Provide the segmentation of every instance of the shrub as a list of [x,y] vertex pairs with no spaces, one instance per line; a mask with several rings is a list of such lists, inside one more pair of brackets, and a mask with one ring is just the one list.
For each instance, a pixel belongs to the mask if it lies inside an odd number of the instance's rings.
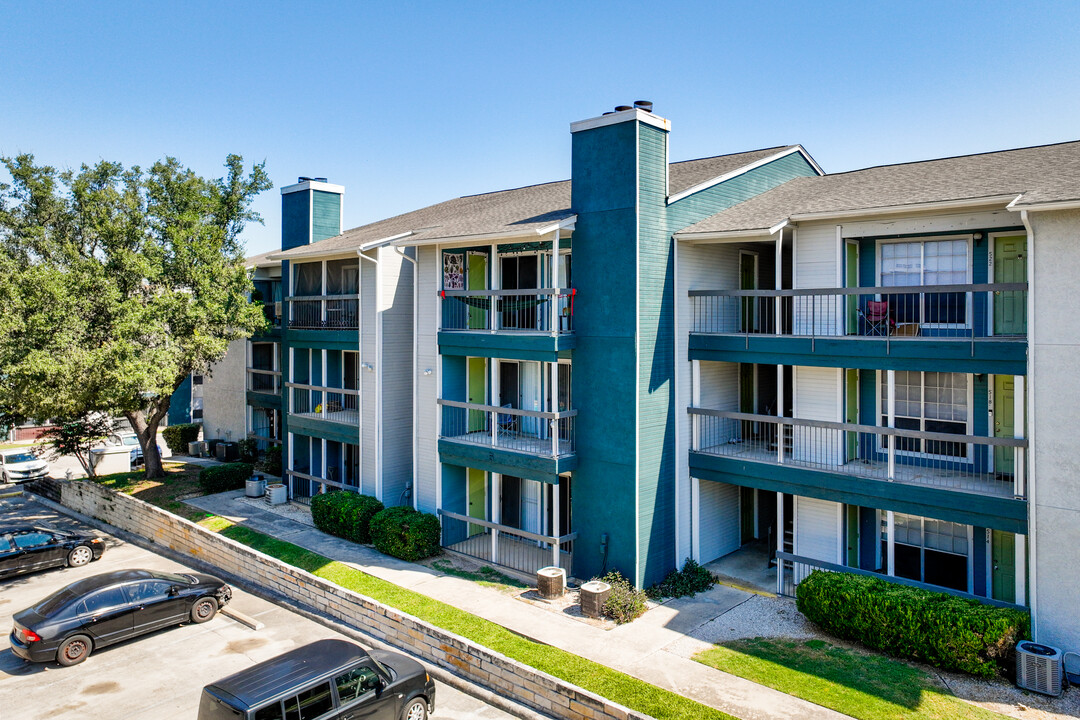
[[612,570],[599,579],[611,586],[611,592],[604,604],[603,610],[605,614],[619,624],[627,623],[641,616],[647,610],[647,597],[645,592],[634,587],[632,583],[620,574],[618,570]]
[[189,423],[166,426],[162,431],[162,435],[168,447],[173,454],[187,454],[189,443],[197,441],[201,430],[201,425],[196,423]]
[[243,488],[246,480],[251,479],[253,472],[253,466],[248,463],[237,462],[211,466],[207,467],[200,471],[198,481],[204,493],[211,494]]
[[311,501],[311,514],[315,526],[324,532],[356,542],[366,544],[371,543],[371,533],[370,524],[373,517],[380,511],[384,509],[384,505],[376,498],[348,491],[336,491],[314,496]]
[[436,555],[441,552],[441,527],[437,516],[417,511],[410,506],[396,506],[387,508],[377,513],[371,520],[370,527],[372,541],[376,549],[385,554],[409,561],[415,561]]
[[816,570],[799,583],[796,594],[798,610],[821,628],[840,638],[856,641],[895,656],[922,661],[943,669],[961,671],[983,677],[992,677],[1008,668],[1017,642],[1030,636],[1030,618],[1026,611],[995,607],[973,600],[892,583],[868,576]]
[[652,586],[645,591],[650,598],[676,598],[686,596],[693,596],[697,593],[709,590],[716,581],[715,576],[705,568],[692,559],[686,558],[682,570],[672,570],[661,583]]
[[248,463],[255,463],[258,458],[258,441],[253,438],[245,438],[238,441],[238,449],[240,461]]
[[277,477],[282,477],[283,469],[282,450],[282,446],[277,444],[269,447],[264,456],[262,467],[262,471],[269,475]]

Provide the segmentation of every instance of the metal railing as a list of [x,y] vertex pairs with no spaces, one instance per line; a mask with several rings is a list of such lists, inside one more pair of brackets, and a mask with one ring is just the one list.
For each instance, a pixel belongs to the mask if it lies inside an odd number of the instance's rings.
[[577,411],[543,412],[454,401],[439,398],[437,402],[442,408],[441,438],[454,441],[494,447],[546,457],[558,457],[575,453],[575,422]]
[[289,327],[300,329],[338,329],[355,330],[359,328],[359,294],[315,296],[295,296],[287,298],[289,309]]
[[358,410],[359,390],[308,385],[297,383],[285,383],[289,390],[289,413],[293,415],[316,418],[322,420],[353,425],[359,424],[359,414]]
[[814,571],[838,572],[873,577],[890,583],[942,593],[998,607],[1026,610],[1023,606],[953,589],[872,571],[855,568],[779,551],[776,554],[778,571],[777,578],[777,594],[789,597],[795,597],[798,584]]
[[338,490],[357,492],[357,485],[344,483],[338,481],[309,474],[306,470],[285,470],[286,482],[288,486],[290,499],[309,505],[311,497],[320,493]]
[[1027,283],[1000,283],[883,287],[765,290],[688,290],[691,307],[691,333],[748,335],[786,335],[812,337],[862,336],[895,339],[915,339],[920,338],[973,340],[993,336],[998,339],[1025,338],[1026,331]]
[[533,575],[543,567],[555,566],[564,568],[570,577],[573,572],[573,545],[578,533],[573,532],[556,537],[539,534],[439,509],[442,526],[442,547],[485,562]]
[[696,408],[688,408],[692,421],[692,451],[762,463],[789,465],[864,478],[1014,498],[1026,498],[1025,471],[1026,439],[975,436],[751,414]]
[[576,291],[572,289],[555,289],[494,290],[477,290],[441,291],[441,330],[461,331],[518,332],[548,333],[555,335],[573,332],[573,310]]
[[281,371],[264,370],[253,368],[247,368],[247,389],[252,392],[272,394],[276,395],[280,394],[281,386]]

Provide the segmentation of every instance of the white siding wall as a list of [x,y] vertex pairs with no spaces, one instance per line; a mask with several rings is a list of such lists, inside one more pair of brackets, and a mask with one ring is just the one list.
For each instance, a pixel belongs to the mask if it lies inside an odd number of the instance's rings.
[[794,500],[795,521],[796,529],[794,551],[798,555],[828,562],[839,562],[838,549],[839,534],[838,511],[838,503],[828,501],[796,496]]
[[237,441],[246,437],[247,425],[246,383],[247,351],[247,340],[236,340],[229,344],[226,355],[204,375],[202,388],[203,406],[203,438],[208,439],[220,438]]
[[[437,250],[433,247],[418,248],[419,277],[420,281],[418,295],[418,378],[418,425],[416,432],[418,447],[418,461],[416,487],[419,509],[428,512],[435,512],[437,505],[437,490],[438,454],[437,449],[439,414],[437,402],[440,377],[437,340],[438,314],[439,309],[437,293],[441,282],[441,267]],[[424,373],[430,369],[430,376]]]
[[677,380],[675,404],[676,432],[676,498],[678,523],[676,541],[677,558],[691,556],[692,528],[691,518],[692,496],[687,465],[687,454],[691,442],[690,418],[684,410],[692,405],[692,377],[691,364],[688,360],[688,340],[693,318],[691,304],[686,291],[693,289],[722,289],[738,287],[738,248],[734,245],[716,245],[694,246],[678,242],[677,255],[677,284],[675,294],[676,320],[677,324],[675,369]]
[[700,507],[699,512],[700,523],[699,532],[699,562],[705,563],[737,550],[740,545],[740,494],[738,486],[710,481],[701,480],[699,490]]
[[407,483],[412,480],[413,414],[412,376],[413,372],[413,310],[413,266],[392,248],[383,248],[378,251],[383,284],[380,308],[383,323],[382,336],[383,345],[377,368],[381,368],[382,398],[382,501],[387,505],[398,504]]
[[[794,370],[794,416],[803,419],[837,422],[841,420],[840,369],[796,366]],[[795,460],[827,464],[839,464],[842,458],[843,444],[843,434],[837,431],[815,428],[795,427],[794,432],[794,456]]]
[[[829,288],[837,287],[837,245],[835,224],[818,224],[799,225],[795,250],[795,288],[800,289]],[[794,305],[794,335],[834,335],[843,330],[843,324],[839,322],[841,302],[838,298],[826,296],[820,297],[796,297]]]
[[[361,492],[368,495],[376,495],[377,479],[376,458],[378,417],[376,395],[377,385],[376,373],[367,371],[362,366],[359,370],[361,398],[361,425],[360,429],[361,449]],[[375,366],[377,360],[376,339],[377,317],[377,269],[374,263],[358,259],[360,282],[360,363]]]

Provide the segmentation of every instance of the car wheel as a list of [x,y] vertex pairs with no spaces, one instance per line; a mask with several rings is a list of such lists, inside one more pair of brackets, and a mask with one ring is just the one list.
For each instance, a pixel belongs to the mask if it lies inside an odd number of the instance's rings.
[[402,710],[401,720],[424,720],[428,717],[427,712],[427,705],[425,699],[418,697],[409,701]]
[[92,549],[84,545],[80,545],[71,550],[68,555],[67,562],[69,567],[80,567],[85,565],[93,560],[93,554]]
[[194,623],[203,623],[209,621],[216,615],[218,608],[218,602],[212,597],[203,597],[198,599],[192,607],[190,614],[191,621]]
[[92,649],[92,642],[89,637],[81,635],[75,635],[65,640],[58,649],[57,654],[57,662],[63,666],[71,666],[83,662],[89,655]]

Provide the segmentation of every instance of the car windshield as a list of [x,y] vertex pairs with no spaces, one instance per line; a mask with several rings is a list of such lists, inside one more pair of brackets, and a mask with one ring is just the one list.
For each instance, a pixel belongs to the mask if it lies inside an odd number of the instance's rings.
[[134,436],[127,436],[122,438],[123,445],[132,446],[139,444],[138,438]]
[[186,584],[190,585],[195,583],[195,578],[189,575],[181,575],[163,572],[158,572],[156,571],[152,574],[157,578],[173,583]]
[[30,462],[36,460],[35,456],[30,453],[17,453],[5,455],[5,462],[9,464],[17,463]]
[[46,617],[61,609],[72,602],[78,595],[69,588],[63,588],[47,597],[33,607],[34,611],[41,616]]

